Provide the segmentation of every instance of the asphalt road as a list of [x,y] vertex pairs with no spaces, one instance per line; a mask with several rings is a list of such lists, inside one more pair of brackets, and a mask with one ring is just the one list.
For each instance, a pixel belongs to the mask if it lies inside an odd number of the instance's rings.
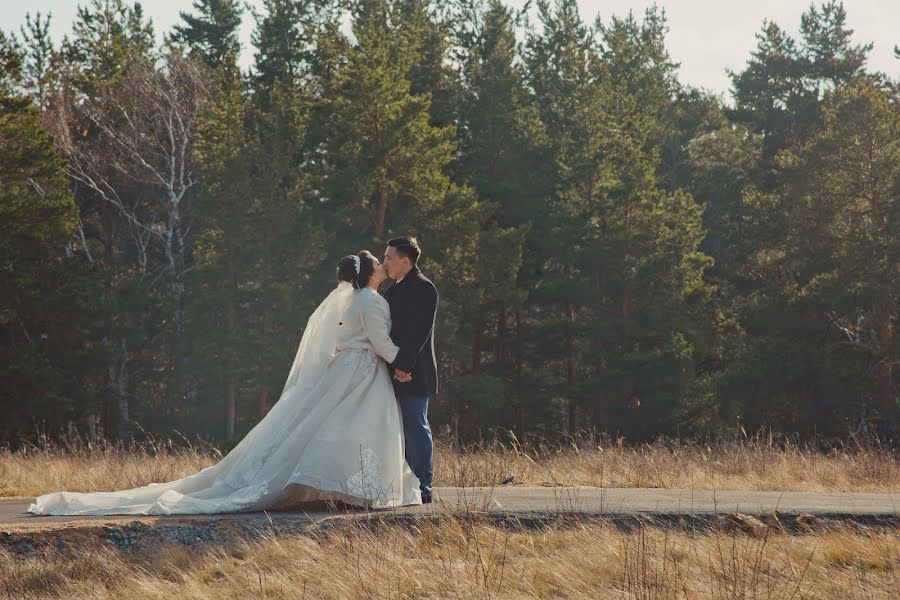
[[[674,514],[697,515],[742,513],[754,515],[764,515],[773,513],[827,515],[900,515],[900,493],[845,493],[758,491],[667,490],[632,488],[628,489],[505,486],[493,488],[436,488],[436,502],[430,505],[406,507],[390,511],[405,514],[425,514],[448,511],[472,511],[527,515],[570,513],[587,515],[608,514]],[[336,516],[320,507],[311,507],[310,510],[216,515],[67,517],[36,517],[25,511],[32,498],[0,498],[0,531],[43,531],[88,526],[115,525],[139,521],[149,523],[218,520],[315,520]]]

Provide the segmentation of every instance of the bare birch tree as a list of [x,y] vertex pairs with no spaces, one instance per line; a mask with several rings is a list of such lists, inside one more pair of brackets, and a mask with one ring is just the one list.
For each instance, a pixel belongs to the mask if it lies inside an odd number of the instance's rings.
[[[134,253],[134,266],[147,289],[153,289],[162,281],[167,287],[177,339],[182,340],[186,333],[184,298],[186,276],[192,268],[190,259],[191,203],[198,180],[193,164],[192,152],[198,119],[207,104],[207,84],[201,70],[190,60],[174,52],[168,52],[160,65],[138,63],[131,67],[121,82],[96,97],[78,99],[70,92],[70,97],[59,102],[49,119],[56,122],[49,124],[68,160],[69,174],[80,193],[91,197],[111,208],[127,226],[128,243]],[[128,350],[123,340],[107,343],[119,353],[110,367],[111,385],[119,412],[119,435],[127,438],[128,403],[125,382]],[[179,356],[179,364],[185,367],[187,358]]]

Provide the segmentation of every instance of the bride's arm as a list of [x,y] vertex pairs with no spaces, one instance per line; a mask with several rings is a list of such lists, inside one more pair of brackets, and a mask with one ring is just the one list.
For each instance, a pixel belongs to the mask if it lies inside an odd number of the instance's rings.
[[363,326],[366,334],[376,353],[389,364],[394,361],[400,350],[391,340],[387,323],[390,315],[387,303],[382,301],[378,297],[374,297],[366,305],[362,315]]

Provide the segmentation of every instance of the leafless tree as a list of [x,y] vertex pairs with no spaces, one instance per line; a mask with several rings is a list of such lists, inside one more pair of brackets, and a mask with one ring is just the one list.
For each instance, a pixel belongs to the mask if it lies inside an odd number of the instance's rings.
[[[162,68],[138,64],[130,71],[122,83],[105,98],[85,102],[82,108],[85,119],[99,133],[94,148],[81,153],[76,145],[70,155],[70,172],[74,179],[114,206],[129,224],[138,253],[141,273],[150,276],[149,252],[156,247],[164,258],[158,272],[152,273],[154,281],[164,277],[169,281],[178,333],[184,333],[183,296],[185,275],[191,268],[185,259],[186,239],[191,227],[186,209],[190,191],[198,182],[193,169],[191,152],[198,119],[207,99],[206,85],[201,72],[193,62],[177,54],[167,54]],[[126,192],[135,186],[152,193],[129,196]]]
[[[208,86],[202,70],[190,60],[175,52],[168,52],[158,65],[139,63],[132,67],[121,82],[105,90],[95,98],[78,98],[72,93],[61,89],[45,121],[67,158],[69,174],[80,193],[112,208],[126,225],[129,246],[134,250],[134,266],[149,290],[162,281],[168,286],[176,332],[180,339],[186,334],[184,295],[186,276],[192,268],[189,260],[191,220],[190,204],[198,179],[193,164],[192,152],[198,120],[207,106]],[[126,355],[117,357],[109,371],[114,377],[110,383],[121,415],[128,415],[124,366],[128,360]],[[121,354],[127,352],[125,343],[109,343]],[[80,240],[88,252],[83,230],[79,231]]]

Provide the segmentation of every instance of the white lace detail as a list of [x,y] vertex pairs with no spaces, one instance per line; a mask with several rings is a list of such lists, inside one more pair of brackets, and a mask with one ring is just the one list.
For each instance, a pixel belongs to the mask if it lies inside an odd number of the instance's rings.
[[373,505],[386,505],[396,503],[394,487],[392,484],[384,482],[381,478],[383,461],[372,448],[360,448],[360,470],[346,479],[343,492],[354,497],[373,501]]

